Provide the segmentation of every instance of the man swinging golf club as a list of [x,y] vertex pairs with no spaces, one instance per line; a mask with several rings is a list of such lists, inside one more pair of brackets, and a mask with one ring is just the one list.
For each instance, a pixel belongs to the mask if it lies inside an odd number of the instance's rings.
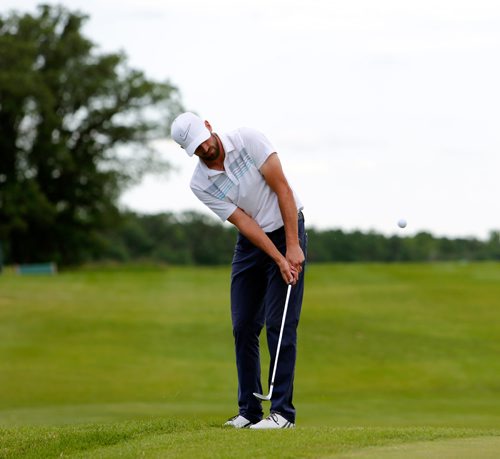
[[[191,156],[196,155],[199,159],[191,180],[190,186],[195,195],[223,221],[230,221],[239,231],[232,264],[231,287],[231,309],[238,378],[238,395],[239,413],[224,424],[237,428],[268,429],[294,427],[296,414],[292,401],[298,325],[303,297],[306,242],[302,205],[288,183],[276,151],[265,136],[254,129],[242,128],[223,134],[216,134],[208,122],[187,111],[176,118],[171,127],[172,138]],[[271,357],[269,376],[270,391],[266,397],[262,395],[259,347],[259,336],[265,322],[268,346]],[[261,401],[271,399],[270,415],[264,420]]]

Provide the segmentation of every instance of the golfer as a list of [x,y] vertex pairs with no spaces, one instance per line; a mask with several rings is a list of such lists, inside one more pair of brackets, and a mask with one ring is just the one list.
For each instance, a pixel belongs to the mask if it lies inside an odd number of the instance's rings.
[[[268,429],[294,427],[296,414],[292,400],[297,341],[296,337],[303,296],[306,243],[302,205],[288,183],[275,149],[263,134],[251,128],[240,128],[224,134],[215,134],[209,122],[188,111],[175,118],[171,130],[172,138],[191,156],[196,155],[199,159],[191,180],[190,186],[195,195],[223,221],[230,221],[239,231],[232,264],[231,285],[231,309],[238,378],[238,395],[239,413],[227,421],[225,425],[240,428]],[[262,403],[252,393],[262,394],[259,346],[259,335],[265,323],[271,362],[269,376],[274,365],[288,283],[292,286],[280,350],[269,417],[263,419]]]

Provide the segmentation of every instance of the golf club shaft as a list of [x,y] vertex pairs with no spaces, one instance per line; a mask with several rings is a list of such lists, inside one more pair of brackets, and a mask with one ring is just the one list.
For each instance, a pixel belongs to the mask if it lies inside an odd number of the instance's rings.
[[274,386],[274,382],[277,368],[278,358],[280,350],[281,344],[284,328],[286,317],[292,285],[293,284],[289,284],[288,287],[287,292],[281,325],[277,348],[276,353],[273,372],[271,380],[270,393],[271,395]]

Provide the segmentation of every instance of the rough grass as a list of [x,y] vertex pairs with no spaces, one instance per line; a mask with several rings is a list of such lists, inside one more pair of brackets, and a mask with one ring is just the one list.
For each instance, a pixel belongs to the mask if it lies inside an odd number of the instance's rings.
[[[293,431],[270,431],[262,432],[229,430],[194,422],[155,420],[105,424],[95,424],[59,427],[22,427],[0,431],[0,455],[5,458],[16,457],[34,458],[71,457],[111,458],[120,457],[161,457],[204,458],[221,457],[228,458],[279,457],[296,458],[319,457],[379,457],[382,450],[396,458],[395,453],[404,451],[410,455],[414,452],[425,451],[429,453],[450,451],[450,444],[460,458],[458,447],[462,449],[472,444],[476,455],[470,457],[483,457],[478,445],[500,445],[500,437],[494,436],[498,432],[481,430],[440,428],[364,428],[300,427]],[[457,439],[461,442],[448,442]]]
[[[236,411],[236,383],[228,298],[229,270],[225,268],[118,268],[83,270],[50,277],[19,277],[9,272],[0,276],[0,457],[53,457],[63,455],[90,457],[396,457],[433,457],[440,457],[473,449],[478,457],[485,457],[498,446],[500,419],[500,299],[500,265],[495,263],[457,264],[391,264],[316,265],[309,267],[303,312],[299,332],[299,354],[296,379],[297,430],[288,432],[224,431],[219,425]],[[262,362],[267,369],[267,355]]]

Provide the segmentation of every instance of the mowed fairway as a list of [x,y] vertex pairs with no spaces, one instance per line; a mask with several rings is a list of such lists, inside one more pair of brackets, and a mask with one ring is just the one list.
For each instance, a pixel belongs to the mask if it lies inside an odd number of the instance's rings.
[[[364,264],[314,265],[308,266],[306,291],[300,327],[295,399],[298,414],[296,430],[259,432],[226,430],[219,426],[236,411],[237,386],[229,308],[229,268],[116,268],[70,272],[51,277],[19,277],[10,272],[0,275],[0,457],[230,457],[455,458],[459,457],[500,458],[500,263],[456,264]],[[268,355],[263,356],[263,374],[267,377]]]

